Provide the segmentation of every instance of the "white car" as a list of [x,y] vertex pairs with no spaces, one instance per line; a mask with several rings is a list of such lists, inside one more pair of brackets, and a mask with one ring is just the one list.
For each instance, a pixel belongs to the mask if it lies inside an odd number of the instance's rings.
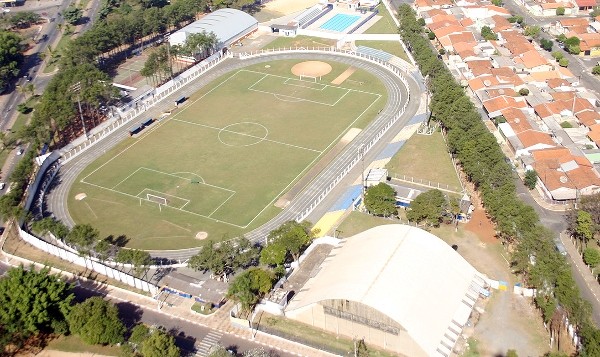
[[20,148],[18,149],[16,154],[18,155],[22,155],[23,154],[23,150],[24,149]]
[[3,12],[6,13],[10,12],[10,9],[6,8],[3,8]]
[[4,182],[0,182],[0,190],[3,190],[5,187],[5,183]]

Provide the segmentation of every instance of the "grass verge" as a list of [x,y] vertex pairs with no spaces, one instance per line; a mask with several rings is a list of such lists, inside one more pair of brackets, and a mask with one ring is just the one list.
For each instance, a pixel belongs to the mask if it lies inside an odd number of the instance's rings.
[[387,10],[387,9],[382,3],[377,8],[381,17],[378,21],[366,30],[363,32],[366,34],[393,34],[398,33],[398,28],[395,24],[391,15]]
[[[450,157],[447,151],[447,147],[440,132],[436,131],[431,135],[413,135],[396,154],[386,166],[392,176],[404,176],[449,186],[448,189],[456,191],[460,191],[460,183]],[[435,170],[432,170],[432,163],[435,163]]]
[[[333,352],[343,355],[347,355],[354,350],[354,342],[348,338],[338,336],[302,323],[281,317],[265,314],[261,318],[259,324],[259,330],[274,334],[301,343],[324,350]],[[396,354],[376,349],[372,346],[367,345],[370,357],[388,357],[397,356]]]
[[120,348],[116,346],[89,345],[77,336],[72,335],[70,336],[61,336],[50,341],[46,347],[47,350],[75,353],[90,353],[95,355],[118,356],[120,352]]

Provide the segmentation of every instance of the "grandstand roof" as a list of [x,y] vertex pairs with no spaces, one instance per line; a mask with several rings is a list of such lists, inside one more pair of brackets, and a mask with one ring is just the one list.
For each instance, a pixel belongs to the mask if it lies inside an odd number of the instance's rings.
[[189,34],[200,33],[204,31],[208,33],[213,32],[221,44],[226,43],[240,33],[252,26],[256,26],[258,22],[254,17],[242,11],[228,8],[217,10],[173,33],[170,37],[170,41],[171,45],[178,45],[184,43]]
[[[321,301],[336,299],[349,300],[361,303],[382,312],[400,324],[427,355],[434,355],[450,326],[456,330],[456,324],[465,325],[472,309],[464,301],[472,301],[474,282],[480,281],[477,271],[446,243],[439,238],[419,228],[398,224],[375,227],[344,240],[341,246],[333,250],[316,275],[308,281],[292,300],[286,309],[286,315],[293,317],[295,311],[300,312]],[[479,290],[475,289],[474,299],[478,296]]]

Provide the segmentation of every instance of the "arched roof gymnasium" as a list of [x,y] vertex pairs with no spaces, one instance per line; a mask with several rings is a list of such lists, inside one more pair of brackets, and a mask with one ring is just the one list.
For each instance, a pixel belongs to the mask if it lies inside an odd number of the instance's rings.
[[206,32],[209,33],[213,32],[216,36],[218,40],[218,47],[221,48],[226,46],[258,28],[258,21],[250,15],[240,10],[227,8],[229,9],[220,9],[210,13],[201,19],[194,22],[177,31],[170,36],[169,41],[171,45],[182,45],[190,34]]
[[454,250],[439,238],[421,229],[404,225],[383,225],[363,232],[344,240],[341,246],[336,247],[324,261],[319,272],[309,280],[286,307],[286,316],[293,318],[295,313],[299,313],[321,301],[342,299],[361,303],[379,311],[400,324],[427,355],[440,355],[438,350],[447,351],[444,345],[453,347],[455,342],[444,335],[457,337],[467,321],[484,282],[474,268]]

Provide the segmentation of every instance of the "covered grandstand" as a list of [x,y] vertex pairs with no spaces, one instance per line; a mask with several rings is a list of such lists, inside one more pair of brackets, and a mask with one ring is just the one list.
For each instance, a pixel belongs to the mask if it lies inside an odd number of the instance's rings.
[[250,15],[242,11],[228,8],[217,10],[173,33],[169,38],[169,42],[171,46],[180,45],[184,45],[189,35],[203,32],[215,34],[218,41],[216,50],[220,50],[227,47],[258,29],[258,21]]
[[333,250],[304,286],[290,302],[285,311],[285,316],[334,333],[352,338],[365,338],[366,343],[407,356],[450,356],[485,284],[479,273],[454,250],[439,238],[419,228],[403,225],[385,225],[376,227],[346,239]]

